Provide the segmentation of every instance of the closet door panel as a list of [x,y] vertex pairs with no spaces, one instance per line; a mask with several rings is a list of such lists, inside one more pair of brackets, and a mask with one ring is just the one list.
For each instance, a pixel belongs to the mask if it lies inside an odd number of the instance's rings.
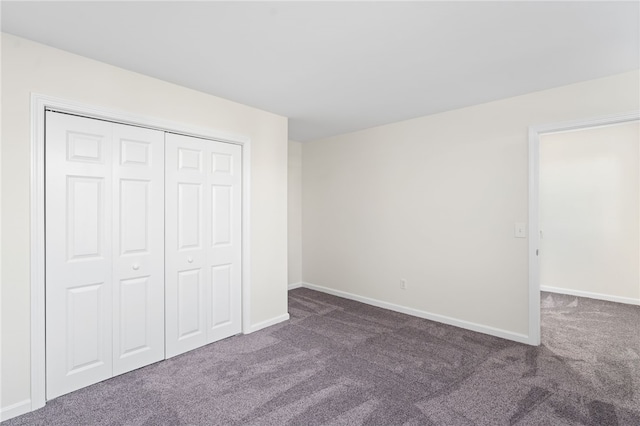
[[166,192],[167,214],[166,228],[167,242],[166,247],[167,319],[167,357],[240,333],[241,329],[241,195],[242,175],[241,146],[184,136],[166,134]]
[[208,174],[209,192],[211,209],[208,218],[211,225],[211,231],[208,235],[207,244],[207,265],[210,271],[210,293],[207,323],[208,342],[213,342],[237,334],[241,332],[241,288],[242,284],[241,269],[242,229],[241,214],[242,168],[242,154],[240,145],[217,142],[208,142]]
[[204,212],[209,210],[208,199],[205,195],[206,176],[204,172],[205,156],[205,146],[201,140],[184,136],[167,133],[165,137],[165,191],[166,216],[165,227],[165,273],[166,301],[165,305],[166,353],[167,358],[188,351],[206,344],[206,303],[208,291],[209,272],[206,268],[206,249],[204,241],[209,229],[209,223],[204,220]]
[[164,358],[164,136],[162,132],[59,113],[47,112],[46,145],[46,303],[47,398],[52,398]]
[[46,396],[50,399],[111,377],[112,371],[112,248],[111,244],[112,220],[111,192],[112,178],[110,141],[112,132],[110,123],[53,112],[46,112],[46,157],[47,165],[45,174],[46,244]]
[[113,309],[114,318],[113,339],[113,374],[117,375],[164,359],[164,155],[164,132],[125,125],[113,124],[112,146],[114,162],[114,183],[113,190],[114,230],[113,238],[114,280]]

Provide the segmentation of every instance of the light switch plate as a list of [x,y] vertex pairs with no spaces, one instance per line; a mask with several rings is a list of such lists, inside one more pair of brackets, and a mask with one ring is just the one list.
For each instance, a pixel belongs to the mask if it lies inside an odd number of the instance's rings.
[[517,222],[516,224],[515,222],[515,229],[514,234],[516,238],[526,238],[527,234],[526,228],[526,224],[521,222]]

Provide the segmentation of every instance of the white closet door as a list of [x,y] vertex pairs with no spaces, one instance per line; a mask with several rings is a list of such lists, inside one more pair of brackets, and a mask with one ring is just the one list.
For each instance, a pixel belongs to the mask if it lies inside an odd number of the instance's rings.
[[241,332],[241,234],[242,230],[241,213],[242,167],[240,146],[226,143],[214,142],[208,144],[207,152],[210,162],[207,170],[209,190],[207,194],[210,198],[211,209],[206,216],[211,225],[207,240],[208,253],[206,266],[210,271],[210,292],[208,296],[207,338],[209,343],[237,334]]
[[209,208],[205,203],[204,193],[206,184],[206,176],[204,172],[205,146],[201,140],[170,134],[165,134],[165,153],[166,157],[165,186],[166,219],[165,226],[165,287],[166,307],[165,311],[166,349],[167,358],[206,344],[205,284],[208,273],[205,267],[206,249],[203,239],[206,234],[207,223],[203,219],[204,211]]
[[112,376],[112,247],[111,243],[112,221],[112,175],[111,124],[63,114],[46,112],[46,374],[47,398],[51,399]]
[[113,257],[114,261],[113,300],[113,374],[117,375],[164,359],[164,132],[130,126],[113,124],[114,179],[113,216]]
[[52,398],[164,358],[164,225],[163,132],[144,129],[47,111],[46,121],[46,325],[47,399]]
[[166,133],[166,242],[165,246],[166,320],[166,356],[170,357],[240,332],[241,322],[241,148],[235,145]]

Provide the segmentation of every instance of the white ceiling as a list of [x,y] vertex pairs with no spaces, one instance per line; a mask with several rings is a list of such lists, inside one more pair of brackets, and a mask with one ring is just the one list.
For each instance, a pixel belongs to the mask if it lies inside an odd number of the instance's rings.
[[627,71],[640,68],[640,2],[184,2],[20,2],[2,1],[2,30],[104,62],[289,117],[290,139],[306,141]]

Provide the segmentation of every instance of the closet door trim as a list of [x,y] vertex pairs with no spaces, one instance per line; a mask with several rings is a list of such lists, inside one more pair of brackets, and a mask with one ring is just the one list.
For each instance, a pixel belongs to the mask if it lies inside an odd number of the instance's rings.
[[240,145],[242,149],[242,303],[242,331],[244,335],[251,332],[250,309],[250,209],[251,139],[245,136],[146,116],[133,114],[123,111],[100,107],[40,94],[31,93],[31,149],[30,220],[30,257],[31,325],[30,341],[31,345],[31,387],[30,412],[40,408],[46,404],[45,329],[45,172],[45,111],[48,110],[129,125],[216,141]]

